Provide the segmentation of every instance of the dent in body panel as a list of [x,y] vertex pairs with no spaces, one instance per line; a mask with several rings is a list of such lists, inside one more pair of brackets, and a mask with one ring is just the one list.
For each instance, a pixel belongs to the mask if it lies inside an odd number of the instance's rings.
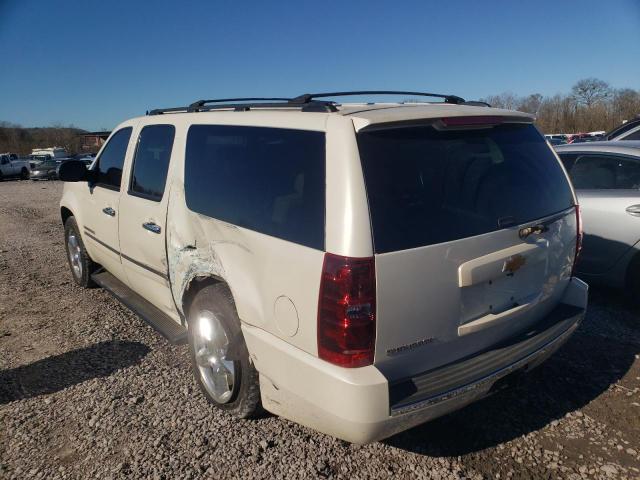
[[[257,287],[254,272],[256,259],[244,232],[236,226],[190,211],[186,206],[183,187],[180,185],[170,203],[168,215],[167,244],[167,254],[172,294],[180,314],[185,318],[185,300],[194,279],[205,277],[223,281],[231,291],[237,312],[242,322],[259,323],[264,319],[260,293]],[[232,270],[226,269],[225,265],[234,266]]]
[[225,272],[215,247],[215,242],[208,242],[202,223],[203,219],[198,215],[193,214],[185,207],[184,188],[182,184],[177,188],[172,189],[172,197],[169,206],[167,221],[167,254],[169,275],[173,297],[180,314],[186,317],[183,302],[187,290],[192,281],[197,277],[216,277],[225,280]]

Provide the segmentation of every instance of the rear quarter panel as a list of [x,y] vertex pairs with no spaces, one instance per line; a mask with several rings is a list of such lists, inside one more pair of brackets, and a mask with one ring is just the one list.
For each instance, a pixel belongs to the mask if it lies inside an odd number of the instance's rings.
[[208,277],[225,282],[230,287],[241,322],[261,329],[312,355],[317,355],[317,313],[318,295],[324,252],[266,235],[191,211],[187,206],[184,189],[185,147],[190,124],[214,124],[278,127],[325,131],[326,116],[313,114],[301,117],[299,113],[289,121],[287,113],[275,115],[258,112],[253,115],[220,112],[213,115],[204,114],[182,115],[174,121],[177,129],[170,174],[170,194],[167,223],[167,254],[172,292],[178,309],[187,317],[184,304],[185,294],[196,278]]

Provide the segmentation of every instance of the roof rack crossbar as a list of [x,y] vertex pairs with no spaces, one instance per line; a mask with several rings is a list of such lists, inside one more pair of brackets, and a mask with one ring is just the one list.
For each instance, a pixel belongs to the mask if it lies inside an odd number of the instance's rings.
[[227,104],[231,103],[234,104],[238,102],[275,102],[273,101],[282,102],[288,102],[292,99],[289,98],[271,97],[248,97],[244,98],[233,98],[219,99],[199,100],[189,105],[189,111],[196,111],[200,108],[208,104],[214,103],[221,104]]
[[227,103],[210,105],[206,105],[195,107],[181,107],[162,109],[155,109],[147,112],[147,115],[158,115],[166,113],[185,112],[203,112],[221,110],[248,111],[254,109],[300,109],[304,112],[334,112],[338,110],[333,102],[324,102],[312,101],[307,103],[291,102],[263,103]]
[[188,110],[188,106],[185,106],[181,107],[163,108],[153,109],[146,112],[146,115],[157,115],[165,113],[180,112],[185,112]]
[[421,96],[439,98],[443,98],[446,103],[461,104],[465,102],[465,100],[459,96],[424,92],[401,91],[385,90],[367,90],[363,91],[355,91],[333,92],[306,94],[301,95],[290,100],[295,103],[306,103],[318,98],[345,96],[370,95],[398,95]]

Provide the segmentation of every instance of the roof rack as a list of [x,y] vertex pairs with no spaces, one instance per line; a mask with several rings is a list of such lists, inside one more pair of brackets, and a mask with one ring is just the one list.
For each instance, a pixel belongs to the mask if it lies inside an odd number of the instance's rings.
[[490,107],[492,106],[488,103],[483,101],[465,101],[464,100],[463,105],[471,106]]
[[248,111],[252,109],[275,109],[279,108],[290,109],[298,108],[305,112],[337,112],[336,103],[331,101],[319,101],[299,102],[294,99],[286,98],[273,98],[251,97],[249,98],[237,98],[221,99],[199,100],[187,106],[159,109],[155,109],[147,112],[147,115],[157,115],[166,113],[185,112],[202,112],[216,110],[221,110]]
[[292,99],[295,102],[308,102],[318,98],[346,96],[373,95],[398,95],[421,96],[437,98],[443,98],[446,103],[457,104],[461,104],[465,102],[463,98],[453,95],[422,92],[385,90],[367,90],[365,91],[356,91],[334,92],[307,94],[301,95]]
[[328,100],[316,100],[320,98],[347,96],[372,95],[398,95],[421,96],[439,98],[443,98],[445,103],[456,104],[468,104],[463,98],[453,95],[449,95],[421,92],[399,91],[368,90],[370,91],[351,91],[305,94],[292,98],[270,97],[256,97],[198,100],[187,106],[148,110],[146,115],[157,115],[166,113],[187,112],[201,112],[214,110],[231,109],[235,111],[247,111],[251,109],[262,108],[270,109],[279,108],[291,109],[299,108],[304,112],[337,112],[337,102]]
[[196,101],[189,105],[188,110],[191,111],[197,111],[206,105],[211,103],[226,104],[238,102],[254,102],[259,101],[263,102],[268,101],[287,102],[291,100],[288,98],[280,98],[254,97],[252,98],[233,98],[223,99],[201,100]]

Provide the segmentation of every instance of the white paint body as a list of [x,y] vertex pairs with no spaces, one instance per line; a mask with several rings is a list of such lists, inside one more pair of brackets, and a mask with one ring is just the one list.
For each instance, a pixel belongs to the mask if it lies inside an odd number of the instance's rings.
[[7,177],[12,176],[19,176],[25,167],[30,172],[30,166],[28,161],[20,160],[12,160],[8,154],[0,154],[0,172],[2,175]]
[[68,153],[64,148],[60,147],[49,147],[47,148],[40,148],[32,149],[31,155],[38,155],[49,156],[54,159],[60,158],[64,158],[68,157]]
[[[371,125],[449,116],[500,115],[519,121],[527,115],[510,111],[458,105],[422,104],[417,105],[343,106],[338,113],[316,113],[280,110],[228,111],[168,114],[131,119],[114,129],[114,133],[126,126],[133,129],[125,161],[120,191],[80,184],[66,184],[60,206],[75,215],[89,256],[177,322],[184,322],[184,296],[194,278],[213,277],[227,283],[232,293],[251,358],[259,373],[263,406],[269,411],[357,444],[379,439],[455,409],[485,395],[491,385],[403,415],[392,415],[388,388],[393,381],[439,367],[484,350],[541,320],[561,302],[586,308],[586,285],[570,277],[577,236],[575,214],[567,214],[536,242],[528,242],[523,250],[517,226],[457,241],[377,255],[374,251],[366,190],[355,133]],[[187,209],[184,188],[185,141],[189,127],[196,124],[259,126],[318,131],[326,133],[326,184],[325,251],[316,250],[198,214]],[[352,369],[337,367],[318,358],[317,335],[318,294],[325,252],[352,257],[375,257],[377,289],[376,348],[374,365]],[[127,194],[135,144],[142,127],[154,124],[172,124],[176,132],[163,201],[152,203]],[[503,265],[517,250],[531,259],[521,276],[505,281]],[[527,307],[494,315],[486,306],[499,300],[507,290]],[[397,356],[391,350],[429,338],[429,344]],[[152,221],[162,228],[163,235],[158,236],[141,228],[144,221]],[[126,257],[166,274],[164,280]],[[86,235],[85,226],[94,231],[103,244]],[[101,213],[107,207],[118,211],[114,218]],[[474,328],[460,328],[474,318]]]

